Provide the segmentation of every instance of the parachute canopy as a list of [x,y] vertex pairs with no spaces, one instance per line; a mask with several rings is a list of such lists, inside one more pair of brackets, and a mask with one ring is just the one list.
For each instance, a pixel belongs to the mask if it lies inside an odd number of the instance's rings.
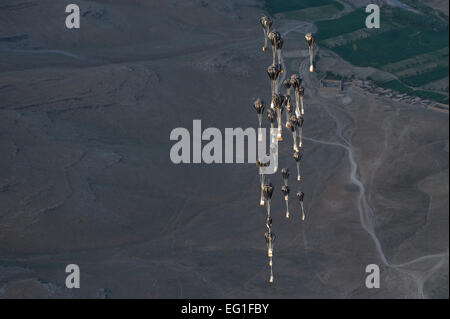
[[268,109],[268,118],[271,123],[274,123],[276,120],[276,114],[272,109]]
[[269,17],[265,16],[264,16],[260,18],[260,22],[262,27],[266,30],[269,30],[271,27],[273,23],[271,19]]
[[281,35],[278,31],[271,31],[268,35],[268,37],[272,45],[273,46],[277,49],[281,49],[283,45],[284,42]]
[[256,111],[258,114],[262,114],[263,113],[265,108],[265,102],[258,98],[254,101],[253,106]]
[[270,183],[268,184],[263,185],[263,194],[265,199],[267,200],[271,199],[273,192],[274,187],[273,189],[272,183],[271,185]]
[[282,95],[275,93],[272,98],[271,103],[271,108],[276,109],[281,109],[285,99]]
[[300,152],[296,151],[293,156],[295,161],[298,162],[301,160],[302,156]]
[[299,75],[295,74],[293,74],[290,79],[291,87],[297,90],[299,90],[301,88],[302,84],[302,80]]
[[273,64],[269,66],[267,70],[267,73],[270,79],[270,80],[274,81],[278,79],[279,76],[282,72],[282,68],[281,64]]
[[281,171],[281,172],[283,179],[288,179],[289,177],[289,169],[285,168],[284,167]]
[[305,39],[309,47],[311,47],[315,42],[315,38],[313,34],[312,33],[308,33],[305,35]]

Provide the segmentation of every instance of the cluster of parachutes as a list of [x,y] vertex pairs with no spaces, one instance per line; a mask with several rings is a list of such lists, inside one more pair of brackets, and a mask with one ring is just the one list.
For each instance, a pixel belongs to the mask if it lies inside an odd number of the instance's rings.
[[[282,113],[285,112],[285,121],[284,126],[292,135],[292,143],[293,155],[297,168],[297,181],[301,182],[300,165],[302,159],[303,139],[303,128],[305,111],[303,98],[305,93],[302,80],[300,76],[296,74],[280,83],[280,76],[284,71],[282,63],[282,49],[284,41],[280,33],[271,29],[273,22],[269,17],[263,16],[260,21],[264,31],[265,41],[262,51],[264,52],[268,50],[268,43],[271,42],[273,57],[272,64],[267,68],[267,73],[271,82],[271,101],[270,106],[267,110],[267,116],[272,130],[277,124],[276,135],[277,141],[283,141],[283,136]],[[259,171],[260,181],[260,205],[267,208],[266,230],[265,237],[269,259],[270,273],[269,283],[273,283],[274,278],[273,273],[273,256],[274,242],[276,237],[272,230],[271,200],[274,190],[274,186],[269,182],[265,181],[264,169],[271,163],[263,163],[258,159],[256,163]],[[290,175],[288,168],[283,168],[281,172],[283,183],[281,190],[284,197],[286,208],[286,218],[290,218],[289,205],[289,198],[290,190],[288,180]],[[253,103],[253,107],[257,113],[259,129],[262,127],[264,111],[266,107],[265,102],[258,98]],[[314,72],[313,63],[313,50],[315,39],[311,33],[305,34],[305,40],[309,47],[310,57],[310,72]],[[303,222],[306,217],[303,203],[305,194],[299,190],[297,197],[300,203],[301,211],[301,218]],[[295,101],[295,105],[291,105],[291,94],[293,90]],[[285,90],[284,95],[279,92],[282,86]],[[259,133],[259,139],[261,142],[261,136]]]

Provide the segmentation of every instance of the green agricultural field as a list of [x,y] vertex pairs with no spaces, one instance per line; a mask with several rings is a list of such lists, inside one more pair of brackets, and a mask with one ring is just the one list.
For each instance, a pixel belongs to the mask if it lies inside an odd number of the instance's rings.
[[333,48],[334,51],[345,59],[358,66],[363,66],[381,67],[387,64],[410,58],[417,55],[447,47],[449,45],[448,32],[440,32],[432,30],[419,29],[412,27],[404,27],[379,34],[341,46]]
[[396,73],[401,72],[408,69],[413,68],[429,63],[437,63],[437,64],[441,63],[444,59],[448,61],[449,55],[449,46],[444,48],[436,51],[430,52],[420,55],[415,56],[411,58],[394,63],[386,65],[382,68],[385,70],[392,73]]
[[409,87],[397,80],[391,80],[393,81],[381,82],[376,82],[377,85],[381,87],[388,88],[400,93],[404,93],[426,99],[448,104],[449,100],[448,97],[442,94],[438,93],[421,90],[415,90]]
[[360,29],[365,28],[365,20],[367,15],[363,9],[359,9],[338,19],[319,21],[315,23],[318,28],[317,37],[320,41],[344,34],[352,32]]
[[420,97],[424,99],[428,99],[434,101],[445,104],[448,104],[449,102],[449,98],[446,96],[442,94],[433,92],[420,90],[416,90],[412,95],[414,95]]
[[376,85],[384,88],[388,88],[401,93],[408,93],[408,94],[414,91],[414,90],[405,85],[399,81],[397,80],[393,80],[385,82],[377,81],[374,83],[378,84]]
[[335,3],[335,1],[331,0],[266,0],[266,7],[269,13],[272,14],[292,11],[304,9],[306,8],[317,7],[328,5]]
[[291,11],[285,13],[285,17],[289,19],[294,19],[304,21],[313,21],[329,19],[344,9],[344,6],[337,2],[331,3],[333,4],[318,7],[314,7]]
[[[334,47],[333,50],[345,59],[357,66],[367,66],[378,67],[413,57],[417,55],[435,51],[447,47],[449,42],[448,38],[449,34],[448,23],[435,17],[431,17],[410,12],[401,9],[384,6],[381,11],[381,27],[388,25],[392,30],[381,33],[374,32],[373,35],[367,38],[355,40],[340,46]],[[317,22],[318,31],[317,36],[320,43],[320,41],[365,28],[365,19],[367,15],[364,9],[362,8],[335,20],[329,20]]]
[[410,86],[419,87],[431,82],[445,78],[449,76],[449,67],[445,67],[439,66],[427,72],[426,72],[405,78],[402,78],[401,81]]

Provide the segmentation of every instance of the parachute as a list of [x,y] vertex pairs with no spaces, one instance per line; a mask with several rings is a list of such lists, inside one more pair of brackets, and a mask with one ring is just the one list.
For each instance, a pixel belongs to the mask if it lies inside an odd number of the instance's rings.
[[299,75],[295,74],[290,77],[291,86],[294,90],[294,93],[296,101],[296,107],[295,112],[296,116],[300,116],[300,92],[302,88],[302,80]]
[[262,141],[262,135],[261,131],[262,123],[262,117],[265,107],[265,103],[259,98],[254,101],[253,106],[257,113],[258,119],[259,130],[258,131],[258,141]]
[[305,111],[304,110],[304,99],[303,101],[304,94],[305,92],[303,87],[301,86],[298,90],[298,94],[300,99],[301,109],[301,115],[304,115]]
[[271,124],[271,129],[275,128],[274,127],[274,123],[276,120],[276,114],[272,109],[268,109],[268,118]]
[[260,18],[261,27],[262,25],[264,32],[264,36],[265,42],[263,48],[262,46],[262,51],[265,52],[268,48],[268,35],[273,22],[272,21],[269,17],[265,16],[264,16]]
[[269,257],[273,257],[273,251],[275,238],[275,234],[269,230],[269,231],[265,233],[265,237],[268,247],[268,255]]
[[292,88],[290,79],[285,79],[282,83],[286,90],[286,96],[290,96],[290,94],[291,88]]
[[285,186],[288,186],[288,179],[290,175],[289,170],[290,169],[284,168],[281,171],[281,172],[283,180]]
[[285,100],[284,96],[283,96],[279,94],[274,94],[272,98],[271,107],[276,113],[278,129],[277,134],[277,138],[278,142],[283,140],[282,135],[281,118],[282,120],[283,105]]
[[289,195],[290,191],[289,186],[285,185],[283,187],[282,185],[281,191],[284,197],[286,205],[286,218],[288,218],[290,217],[289,208]]
[[269,230],[271,229],[272,225],[272,219],[271,217],[267,217],[266,222],[266,226],[268,229]]
[[299,148],[302,148],[303,146],[303,131],[304,117],[301,116],[297,118],[298,129],[300,142],[299,143]]
[[272,283],[273,283],[274,278],[273,273],[273,253],[275,237],[275,234],[271,232],[270,227],[268,231],[268,232],[265,233],[265,238],[267,246],[269,261],[270,273],[270,277],[269,282]]
[[291,83],[289,79],[285,79],[282,84],[285,88],[286,90],[285,100],[284,102],[286,110],[285,115],[286,113],[286,120],[285,118],[286,124],[286,128],[288,128],[287,125],[289,118],[291,114],[292,109],[291,108]]
[[291,74],[290,83],[292,88],[297,89],[301,87],[302,85],[302,80],[299,75],[295,74],[293,74],[292,76]]
[[298,198],[301,206],[302,214],[302,221],[304,221],[306,217],[304,209],[304,203],[303,205],[304,197],[304,193],[302,192],[298,192],[297,195]]
[[263,171],[264,167],[265,167],[269,166],[270,162],[264,163],[258,160],[256,161],[256,165],[257,165],[260,178],[260,206],[264,206],[265,204],[264,196],[263,191],[265,181],[265,177]]
[[308,33],[305,35],[305,39],[307,43],[309,48],[310,64],[310,72],[314,72],[313,59],[313,55],[314,55],[313,51],[315,42],[315,38],[313,34],[312,33]]
[[285,102],[284,100],[285,108],[285,114],[286,128],[288,128],[288,126],[287,124],[292,114],[291,97],[289,96],[285,96]]
[[293,138],[293,146],[295,152],[297,150],[296,139],[296,133],[295,124],[294,124],[290,121],[288,121],[286,125],[288,130],[289,128],[292,132]]
[[[270,123],[271,130],[274,129],[274,124],[277,119],[276,113],[273,109],[269,108],[267,112],[268,112],[267,116]],[[274,137],[271,133],[271,143],[275,142],[274,141]]]
[[278,57],[278,64],[281,64],[281,52],[284,42],[281,35],[278,31],[271,31],[268,35],[268,39],[269,39],[272,45],[273,59],[273,64],[277,63],[276,62],[276,57]]
[[270,65],[267,70],[267,73],[271,81],[271,85],[272,97],[274,94],[278,94],[278,80],[280,75],[283,71],[282,66],[281,64],[277,64],[273,63],[275,64]]
[[265,235],[267,245],[269,261],[270,271],[270,277],[269,282],[272,283],[273,281],[273,244],[275,239],[275,235],[272,233],[271,229],[272,225],[271,210],[271,200],[273,193],[274,188],[273,188],[272,184],[268,183],[270,184],[265,184],[263,187],[263,192],[264,198],[267,203],[267,213],[266,226],[268,230]]
[[289,195],[290,190],[288,185],[289,171],[287,168],[283,168],[281,171],[282,176],[284,185],[282,186],[281,191],[284,197],[286,205],[286,218],[289,218],[290,215],[289,210],[289,205],[288,201]]
[[296,151],[293,156],[295,161],[296,161],[297,171],[297,180],[299,181],[301,180],[300,169],[300,162],[302,158],[302,154],[298,151]]
[[288,123],[287,124],[287,128],[291,130],[293,138],[293,150],[297,152],[298,151],[297,142],[297,136],[298,118],[294,115],[293,114],[290,118]]
[[264,199],[267,204],[266,206],[267,208],[267,214],[269,218],[271,215],[271,209],[270,205],[273,192],[273,188],[272,184],[268,183],[270,184],[264,184],[263,187],[263,195]]

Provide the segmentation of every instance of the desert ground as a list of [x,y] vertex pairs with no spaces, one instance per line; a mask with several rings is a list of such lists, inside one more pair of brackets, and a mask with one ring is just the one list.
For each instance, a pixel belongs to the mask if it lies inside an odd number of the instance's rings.
[[[273,206],[274,231],[277,235],[274,261],[275,283],[268,284],[267,252],[264,239],[266,210],[259,206],[259,179],[255,164],[172,164],[169,155],[173,142],[168,138],[175,127],[192,128],[192,120],[201,118],[203,127],[232,128],[257,127],[257,116],[251,105],[254,98],[270,99],[270,84],[265,70],[272,60],[270,52],[262,53],[263,33],[258,20],[264,12],[263,1],[106,0],[77,2],[83,12],[80,30],[65,29],[65,3],[48,0],[3,1],[0,5],[0,298],[449,298],[449,127],[448,114],[398,102],[347,85],[342,92],[319,88],[320,73],[332,65],[328,58],[318,61],[318,73],[307,73],[309,60],[303,34],[315,30],[313,24],[279,18],[273,21],[285,38],[284,54],[285,74],[301,73],[305,87],[305,141],[302,167],[303,181],[298,185],[294,180],[295,165],[290,145],[290,132],[284,131],[284,140],[280,145],[280,166],[291,169],[291,220],[284,217],[285,209],[280,190],[282,183],[280,173],[269,177],[275,187]],[[81,289],[65,288],[65,266],[76,263],[81,269]],[[366,265],[377,264],[381,270],[380,289],[366,289]],[[297,190],[305,191],[306,222],[301,222],[299,205],[295,197]]]

